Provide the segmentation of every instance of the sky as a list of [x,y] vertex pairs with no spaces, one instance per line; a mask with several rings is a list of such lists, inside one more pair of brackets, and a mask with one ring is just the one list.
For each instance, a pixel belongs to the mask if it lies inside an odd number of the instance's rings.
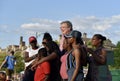
[[44,32],[49,32],[52,36],[54,40],[58,39],[59,35],[60,33],[61,35],[60,26],[60,22],[67,20],[71,21],[73,25],[73,29],[75,30],[79,30],[82,33],[87,33],[87,37],[90,38],[94,35],[94,34],[99,33],[105,36],[106,36],[106,38],[111,40],[113,42],[111,43],[117,44],[118,41],[120,41],[120,0],[0,0],[0,46],[1,48],[5,48],[9,45],[19,45],[20,36],[23,36],[23,40],[27,43],[25,44],[28,45],[28,38],[31,36],[35,36],[36,32],[37,32],[39,36],[38,39],[39,44],[41,44],[41,42],[43,35]]

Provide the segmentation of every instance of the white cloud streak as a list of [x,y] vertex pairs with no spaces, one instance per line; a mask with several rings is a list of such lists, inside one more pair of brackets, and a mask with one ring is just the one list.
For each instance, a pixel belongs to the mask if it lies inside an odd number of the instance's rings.
[[[115,41],[113,37],[109,36],[112,35],[113,35],[113,34],[118,37],[119,36],[120,38],[120,15],[116,15],[108,18],[101,18],[93,16],[83,17],[77,16],[70,19],[70,20],[73,24],[74,27],[73,28],[82,32],[82,33],[85,32],[92,35],[96,33],[99,33],[104,34],[109,37]],[[56,21],[51,20],[47,19],[41,19],[35,18],[31,20],[33,21],[29,23],[25,23],[21,25],[21,27],[22,29],[27,31],[28,32],[49,32],[53,34],[58,34],[56,35],[60,34],[60,30],[59,28],[60,24],[60,20]],[[120,40],[119,38],[118,40]]]
[[[39,32],[43,33],[44,32],[48,32],[56,34],[60,33],[59,25],[58,21],[53,21],[45,19],[44,18],[42,22],[42,19],[34,19],[34,21],[35,23],[31,22],[33,23],[26,23],[21,25],[21,28],[24,29],[29,32]],[[35,22],[35,21],[36,21],[37,22]]]

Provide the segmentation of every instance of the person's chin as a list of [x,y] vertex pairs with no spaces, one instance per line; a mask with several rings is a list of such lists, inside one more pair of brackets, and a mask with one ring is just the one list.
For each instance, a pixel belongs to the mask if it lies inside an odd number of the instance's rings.
[[64,32],[63,31],[63,35],[66,35],[68,33]]

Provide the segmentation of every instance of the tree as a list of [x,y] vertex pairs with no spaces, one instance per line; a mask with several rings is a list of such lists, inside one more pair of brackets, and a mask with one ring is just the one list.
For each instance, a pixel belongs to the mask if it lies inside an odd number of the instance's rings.
[[19,51],[15,53],[16,61],[15,69],[16,73],[18,73],[24,70],[24,64],[23,57],[21,57],[21,51],[20,53]]
[[111,67],[114,67],[116,69],[120,69],[120,40],[117,44],[116,49],[114,49],[114,65]]

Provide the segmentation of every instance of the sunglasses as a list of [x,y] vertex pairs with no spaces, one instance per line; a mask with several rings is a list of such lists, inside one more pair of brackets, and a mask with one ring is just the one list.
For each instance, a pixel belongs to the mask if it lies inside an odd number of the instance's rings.
[[46,42],[42,42],[42,44],[46,44]]

